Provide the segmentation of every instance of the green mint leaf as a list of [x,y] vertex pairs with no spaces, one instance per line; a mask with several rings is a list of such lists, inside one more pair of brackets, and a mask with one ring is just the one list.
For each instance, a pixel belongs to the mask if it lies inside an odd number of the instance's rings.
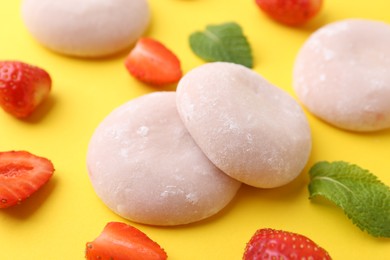
[[234,63],[243,65],[249,68],[253,68],[253,61],[251,48],[246,38],[243,34],[241,27],[237,23],[232,22],[219,25],[213,25],[207,26],[204,32],[195,32],[191,34],[189,40],[191,48],[195,54],[206,61],[210,62],[221,61]]
[[355,165],[340,161],[331,163],[329,162],[319,162],[312,167],[309,172],[310,176],[309,191],[311,199],[317,196],[323,196],[337,205],[342,208],[349,219],[362,230],[376,237],[390,237],[390,188],[377,179],[372,173]]

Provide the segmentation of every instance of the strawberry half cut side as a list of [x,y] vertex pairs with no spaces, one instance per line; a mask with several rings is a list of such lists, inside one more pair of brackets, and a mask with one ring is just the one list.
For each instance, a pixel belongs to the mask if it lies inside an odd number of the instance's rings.
[[45,158],[34,155],[26,151],[9,151],[5,152],[0,152],[0,208],[7,208],[19,204],[41,188],[53,176],[54,168],[52,162]]
[[167,259],[167,255],[163,249],[155,242],[149,238],[146,234],[134,227],[120,222],[109,222],[105,227],[100,235],[92,242],[88,242],[86,245],[86,259],[91,260],[99,259],[104,260],[114,259],[119,260],[139,259],[146,260],[163,260]]
[[161,86],[175,83],[179,81],[182,76],[181,64],[176,55],[164,45],[158,41],[151,38],[140,38],[137,42],[135,46],[128,55],[125,61],[125,66],[129,73],[137,79],[145,83],[157,86]]

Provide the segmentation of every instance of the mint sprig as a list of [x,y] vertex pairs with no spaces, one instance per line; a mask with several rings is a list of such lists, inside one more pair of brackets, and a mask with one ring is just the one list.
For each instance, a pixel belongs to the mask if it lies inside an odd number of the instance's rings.
[[335,162],[320,162],[315,164],[309,171],[310,177],[310,182],[308,187],[311,199],[317,196],[323,196],[337,205],[342,208],[344,212],[353,223],[363,230],[376,237],[390,237],[390,188],[383,183],[374,175],[367,170],[363,169],[356,165],[341,161]]
[[191,48],[195,54],[206,61],[211,62],[219,61],[230,62],[243,65],[249,68],[253,68],[253,60],[251,48],[240,26],[235,21],[218,25],[210,25],[206,27],[205,31],[201,32],[195,32],[191,34],[189,40]]

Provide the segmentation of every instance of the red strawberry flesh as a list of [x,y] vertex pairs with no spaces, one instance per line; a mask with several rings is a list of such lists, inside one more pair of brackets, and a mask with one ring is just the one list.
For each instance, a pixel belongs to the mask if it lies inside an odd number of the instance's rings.
[[310,239],[302,235],[295,233],[285,231],[269,229],[260,229],[252,236],[245,249],[243,260],[277,259],[302,259],[325,260],[330,260],[331,258],[327,252]]
[[267,14],[272,18],[277,21],[287,25],[294,26],[299,26],[304,24],[315,16],[320,10],[323,4],[323,0],[255,0],[257,5]]
[[51,177],[54,171],[54,166],[48,159],[34,155],[25,151],[10,151],[6,152],[0,152],[0,208],[7,208],[19,204],[41,188]]
[[86,259],[90,260],[95,259],[108,260],[112,259],[119,260],[137,259],[150,260],[164,260],[168,257],[165,252],[157,243],[152,240],[143,232],[127,224],[118,222],[110,222],[105,227],[101,234],[92,242],[88,242],[86,246]]
[[51,89],[51,85],[52,83],[50,75],[43,69],[22,62],[14,61],[4,61],[0,63],[0,104],[5,111],[19,118],[24,118],[29,116],[36,108],[40,104],[46,99]]
[[150,38],[141,38],[129,54],[125,61],[125,66],[131,75],[132,75],[139,80],[145,83],[158,86],[166,85],[178,82],[182,75],[180,61],[174,53],[158,41]]

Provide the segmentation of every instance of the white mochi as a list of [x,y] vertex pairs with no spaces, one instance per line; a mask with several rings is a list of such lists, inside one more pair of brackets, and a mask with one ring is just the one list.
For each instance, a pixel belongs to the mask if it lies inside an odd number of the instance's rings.
[[329,24],[321,28],[312,34],[304,44],[299,52],[294,66],[293,83],[297,96],[310,112],[330,124],[343,129],[355,131],[372,131],[390,128],[390,26],[382,22],[356,19],[349,19]]
[[97,194],[108,207],[121,216],[135,222],[156,225],[174,225],[185,224],[201,220],[214,215],[226,206],[233,198],[240,187],[241,183],[231,178],[222,172],[211,163],[195,143],[184,126],[177,112],[175,100],[176,92],[156,92],[135,99],[121,106],[108,115],[98,127],[91,138],[87,155],[87,163],[90,179]]
[[110,55],[125,49],[132,45],[144,32],[149,24],[150,16],[150,12],[148,4],[146,0],[36,0],[24,0],[22,3],[22,17],[27,28],[37,41],[48,48],[60,53],[74,56],[89,57],[97,57]]
[[306,164],[311,150],[311,134],[307,119],[298,103],[285,92],[269,83],[255,72],[243,66],[231,63],[217,62],[206,64],[196,68],[189,72],[180,80],[177,90],[177,104],[179,113],[185,125],[195,141],[211,161],[226,174],[242,182],[252,186],[263,188],[271,188],[281,186],[288,183],[298,176]]

